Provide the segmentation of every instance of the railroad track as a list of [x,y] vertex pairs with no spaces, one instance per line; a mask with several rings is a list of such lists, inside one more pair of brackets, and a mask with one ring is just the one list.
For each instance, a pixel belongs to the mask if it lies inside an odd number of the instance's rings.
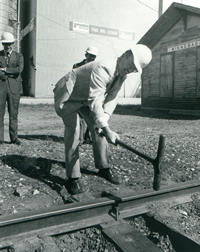
[[[171,206],[191,201],[191,196],[192,194],[200,191],[200,181],[192,181],[188,183],[182,183],[172,186],[164,188],[158,191],[147,191],[136,195],[124,193],[123,195],[104,192],[101,198],[86,202],[79,202],[51,208],[43,210],[17,214],[10,216],[0,216],[0,250],[7,251],[22,239],[28,237],[41,235],[47,237],[53,236],[78,230],[98,225],[101,225],[102,231],[120,247],[121,251],[146,251],[151,252],[161,251],[159,248],[144,237],[130,229],[129,235],[127,232],[128,228],[123,221],[126,218],[140,215],[148,213],[150,205],[166,202]],[[185,250],[195,252],[200,250],[199,244],[182,235],[169,227],[165,226],[171,236],[177,237],[174,239],[181,241],[185,248],[190,248],[190,250]],[[132,236],[127,242],[126,237],[132,234]],[[55,248],[52,252],[57,251]],[[184,250],[179,250],[183,252]]]

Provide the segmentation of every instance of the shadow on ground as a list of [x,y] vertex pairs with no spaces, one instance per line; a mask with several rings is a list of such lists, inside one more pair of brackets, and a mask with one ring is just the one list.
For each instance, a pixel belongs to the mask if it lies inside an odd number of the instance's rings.
[[63,143],[64,142],[64,138],[59,136],[51,135],[38,135],[40,134],[36,135],[36,134],[34,135],[19,135],[18,137],[23,139],[30,140],[44,140],[49,141],[49,140],[51,141]]
[[142,117],[156,118],[160,119],[177,120],[195,120],[200,119],[200,115],[191,115],[177,114],[173,114],[169,113],[169,110],[164,111],[152,110],[145,110],[141,108],[141,105],[118,105],[115,110],[114,113],[114,114],[125,115],[132,115]]
[[61,193],[60,192],[66,181],[62,178],[51,174],[50,172],[52,163],[53,164],[58,164],[58,165],[63,167],[64,166],[64,162],[59,161],[55,160],[51,160],[44,158],[37,158],[24,156],[16,155],[6,155],[8,156],[3,156],[0,158],[4,164],[5,164],[11,167],[12,169],[17,170],[22,174],[31,178],[36,179],[43,182],[53,189],[54,190],[62,197]]
[[[8,165],[9,166],[13,169],[26,176],[37,180],[42,182],[49,186],[52,190],[56,191],[61,197],[65,203],[66,199],[63,196],[61,191],[64,185],[65,187],[66,183],[66,179],[51,174],[51,168],[53,164],[57,164],[60,168],[65,168],[65,162],[43,158],[39,158],[23,156],[19,155],[8,155],[0,157],[0,159],[4,165]],[[91,175],[98,175],[97,171],[89,170],[88,171],[87,167],[82,167],[80,171],[84,174]]]

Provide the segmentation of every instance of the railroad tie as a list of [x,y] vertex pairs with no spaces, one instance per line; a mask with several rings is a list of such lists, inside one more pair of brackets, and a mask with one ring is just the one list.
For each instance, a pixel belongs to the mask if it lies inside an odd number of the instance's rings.
[[131,226],[127,223],[121,221],[116,224],[111,224],[109,223],[105,224],[101,224],[102,232],[110,239],[124,252],[160,252],[163,251],[159,248],[152,242],[146,237],[139,232],[137,231]]

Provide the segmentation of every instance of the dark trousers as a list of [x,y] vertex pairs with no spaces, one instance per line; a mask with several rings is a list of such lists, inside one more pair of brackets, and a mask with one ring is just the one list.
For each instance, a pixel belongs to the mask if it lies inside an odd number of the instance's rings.
[[9,88],[5,88],[2,90],[0,90],[0,141],[4,141],[4,118],[6,109],[6,105],[7,103],[7,107],[9,116],[9,131],[10,139],[11,141],[15,141],[17,137],[18,123],[18,113],[20,98],[20,94],[13,94],[7,89]]

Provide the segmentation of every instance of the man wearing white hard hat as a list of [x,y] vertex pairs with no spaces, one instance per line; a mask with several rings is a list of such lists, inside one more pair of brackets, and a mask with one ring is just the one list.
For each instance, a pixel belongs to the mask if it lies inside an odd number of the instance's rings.
[[[109,120],[117,104],[117,97],[127,74],[135,72],[142,73],[142,69],[149,64],[152,58],[151,50],[146,45],[138,44],[131,49],[126,50],[120,57],[113,61],[112,67],[109,66],[101,62],[95,61],[91,62],[73,70],[68,73],[58,81],[54,89],[54,93],[55,109],[57,113],[63,120],[65,127],[65,132],[64,136],[65,146],[66,171],[68,180],[66,182],[66,187],[71,194],[76,194],[82,191],[80,180],[81,176],[80,170],[79,151],[78,152],[79,144],[79,113],[84,118],[88,126],[92,136],[92,140],[95,168],[99,170],[98,175],[115,184],[119,184],[120,180],[113,172],[109,163],[108,156],[108,143],[116,144],[116,140],[119,139],[119,135],[109,128]],[[99,134],[100,132],[104,134]]]
[[85,52],[85,59],[80,62],[73,65],[73,68],[76,68],[81,66],[85,64],[95,60],[98,54],[98,49],[96,47],[92,46],[91,46],[87,48]]
[[[98,54],[98,49],[96,47],[92,46],[91,46],[87,48],[85,52],[85,59],[80,62],[73,65],[73,69],[81,66],[95,60]],[[80,144],[88,143],[90,144],[92,142],[89,130],[85,121],[81,116],[82,115],[78,115],[80,116]]]
[[12,33],[8,32],[4,32],[1,36],[1,42],[4,49],[0,51],[0,144],[4,144],[4,118],[6,106],[7,105],[9,116],[9,132],[11,143],[14,144],[20,145],[20,141],[17,136],[18,126],[18,113],[20,98],[21,93],[22,95],[22,85],[21,72],[23,71],[24,63],[22,54],[17,52],[13,50],[15,39]]

